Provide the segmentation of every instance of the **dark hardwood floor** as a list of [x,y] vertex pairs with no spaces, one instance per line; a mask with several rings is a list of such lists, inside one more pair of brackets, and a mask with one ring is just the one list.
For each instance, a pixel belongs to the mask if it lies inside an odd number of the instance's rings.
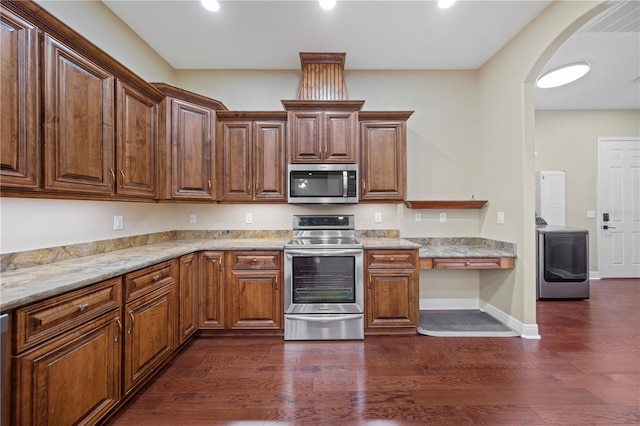
[[422,336],[368,337],[362,341],[284,342],[281,337],[197,338],[156,378],[109,421],[108,425],[375,425],[446,424],[529,425],[640,425],[640,280],[593,280],[591,286],[591,299],[584,301],[546,301],[537,303],[537,318],[541,339],[501,338],[439,338]]

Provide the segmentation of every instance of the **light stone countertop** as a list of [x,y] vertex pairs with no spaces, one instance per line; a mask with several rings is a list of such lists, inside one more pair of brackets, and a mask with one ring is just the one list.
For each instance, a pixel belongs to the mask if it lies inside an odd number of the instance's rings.
[[[283,250],[288,238],[213,238],[211,239],[180,239],[138,246],[19,269],[5,271],[0,274],[0,313],[112,278],[190,253],[209,250]],[[419,248],[420,258],[467,257],[516,257],[515,244],[496,242],[481,239],[435,238],[380,238],[358,237],[365,249],[412,249]]]
[[177,240],[129,248],[42,265],[2,272],[0,276],[0,311],[6,311],[50,297],[58,295],[134,271],[193,252],[209,250],[282,250],[287,239],[267,238],[238,239]]

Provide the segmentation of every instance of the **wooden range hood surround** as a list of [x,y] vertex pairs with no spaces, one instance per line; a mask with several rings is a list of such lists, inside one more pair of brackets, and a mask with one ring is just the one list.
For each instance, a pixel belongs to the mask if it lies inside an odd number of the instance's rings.
[[324,53],[300,52],[300,59],[302,70],[302,77],[297,100],[282,100],[286,110],[316,109],[326,109],[352,111],[360,111],[365,101],[349,101],[344,78],[344,68],[346,53]]

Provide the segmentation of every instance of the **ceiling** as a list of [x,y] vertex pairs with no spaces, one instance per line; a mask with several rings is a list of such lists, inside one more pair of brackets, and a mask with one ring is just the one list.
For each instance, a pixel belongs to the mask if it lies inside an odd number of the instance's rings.
[[[156,0],[134,1],[102,0],[105,4],[170,64],[176,69],[300,69],[299,52],[346,52],[345,70],[470,70],[479,68],[549,4],[549,0],[461,0],[449,9],[439,9],[434,0],[395,1],[339,0],[332,11],[321,10],[316,0],[254,1],[246,0],[220,0],[221,10],[216,13],[206,11],[197,0],[179,1]],[[640,0],[613,2],[607,13],[614,25],[604,21],[587,31],[580,30],[566,42],[551,59],[545,69],[580,60],[591,62],[592,70],[585,78],[561,88],[536,90],[536,107],[542,109],[640,109],[640,83],[632,81],[640,75]]]

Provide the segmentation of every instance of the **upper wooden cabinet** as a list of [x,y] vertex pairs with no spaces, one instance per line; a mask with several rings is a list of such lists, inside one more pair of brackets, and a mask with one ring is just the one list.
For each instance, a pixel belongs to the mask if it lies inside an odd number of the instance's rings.
[[[71,198],[157,198],[156,166],[157,146],[157,105],[163,97],[161,93],[33,2],[2,1],[2,104],[14,106],[2,109],[2,193],[16,194],[25,189],[37,190],[44,196]],[[28,22],[38,22],[37,28]],[[41,142],[38,128],[42,129]]]
[[0,68],[0,93],[1,97],[0,120],[0,183],[3,188],[11,187],[32,189],[38,187],[40,182],[39,162],[40,158],[39,137],[40,139],[38,88],[38,59],[37,28],[14,13],[0,6],[0,53],[1,57]]
[[282,102],[288,112],[288,123],[287,132],[289,153],[288,158],[290,163],[358,163],[359,157],[357,124],[358,120],[358,112],[365,101],[317,101],[293,100]]
[[114,148],[114,78],[112,74],[76,53],[50,36],[44,35],[44,85],[43,89],[44,125],[45,188],[50,190],[71,191],[75,192],[112,193],[115,181]]
[[44,112],[45,188],[49,190],[72,192],[115,194],[134,197],[156,198],[157,103],[162,99],[160,93],[150,90],[146,93],[125,83],[116,80],[111,73],[49,36],[44,36]]
[[157,198],[157,192],[157,126],[158,120],[157,113],[158,103],[161,99],[145,93],[122,82],[116,81],[116,166],[116,192],[121,195]]
[[255,201],[286,202],[286,149],[285,144],[286,112],[259,113],[223,111],[217,114],[219,122],[218,128],[219,146],[219,174],[220,200],[230,202],[250,202]]
[[361,192],[361,201],[403,201],[406,196],[407,177],[406,172],[406,121],[413,111],[403,112],[360,112],[360,125],[361,158],[360,162]]
[[159,132],[160,140],[160,169],[165,177],[161,181],[161,198],[165,199],[213,201],[217,200],[215,164],[215,115],[217,109],[226,109],[220,102],[162,83],[153,83],[153,85],[167,96],[160,106],[161,123]]

